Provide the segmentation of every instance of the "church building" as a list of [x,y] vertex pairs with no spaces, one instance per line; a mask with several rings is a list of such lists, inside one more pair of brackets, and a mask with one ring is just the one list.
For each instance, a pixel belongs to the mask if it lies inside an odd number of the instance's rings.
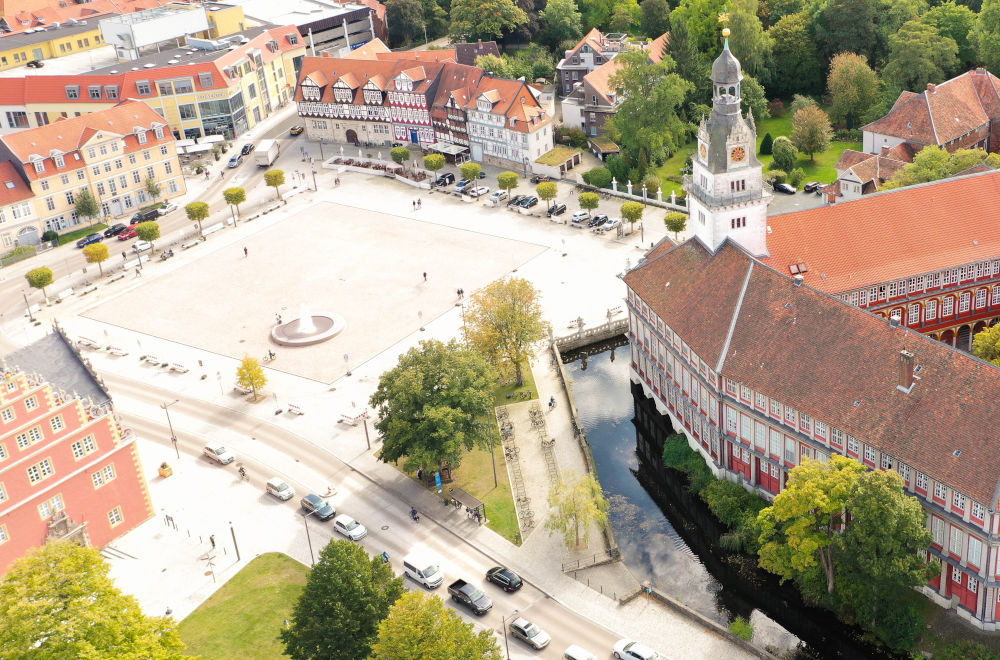
[[[752,116],[740,113],[742,71],[727,44],[712,68],[713,110],[700,126],[692,173],[686,183],[694,237],[678,246],[665,239],[626,274],[632,380],[646,397],[641,408],[655,411],[701,455],[714,473],[771,499],[785,487],[789,471],[806,459],[825,461],[835,452],[855,459],[872,469],[895,470],[925,509],[933,540],[927,559],[943,564],[940,576],[922,588],[926,595],[982,629],[996,631],[1000,609],[1000,463],[995,459],[1000,443],[991,436],[1000,425],[998,368],[927,336],[980,312],[984,323],[996,316],[993,291],[1000,268],[1000,235],[985,222],[1000,175],[985,175],[879,194],[836,206],[767,218],[770,197],[756,153],[756,130]],[[947,318],[941,319],[946,299],[953,300]]]

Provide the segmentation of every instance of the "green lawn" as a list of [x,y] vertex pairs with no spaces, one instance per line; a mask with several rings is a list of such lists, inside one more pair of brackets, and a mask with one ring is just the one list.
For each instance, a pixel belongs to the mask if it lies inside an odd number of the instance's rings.
[[206,660],[216,659],[227,660],[232,658],[269,660],[285,656],[278,635],[284,620],[290,617],[293,606],[304,587],[310,569],[284,554],[268,553],[254,559],[218,591],[180,623],[179,632],[190,653],[199,655]]
[[483,501],[486,506],[488,527],[519,546],[521,539],[512,494],[499,433],[494,422],[493,458],[495,461],[498,485],[494,487],[493,466],[489,451],[477,448],[463,455],[461,466],[453,472],[453,482],[445,487],[458,487]]
[[524,399],[508,395],[515,395],[522,392],[528,392],[527,399],[536,399],[538,396],[530,366],[527,362],[522,364],[523,386],[517,386],[512,375],[508,382],[502,382],[500,386],[495,390],[495,401],[494,405],[502,405],[523,400]]

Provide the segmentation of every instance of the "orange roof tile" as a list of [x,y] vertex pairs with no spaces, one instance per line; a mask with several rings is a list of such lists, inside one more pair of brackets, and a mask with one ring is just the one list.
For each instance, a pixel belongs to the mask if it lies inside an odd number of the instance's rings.
[[18,171],[10,161],[0,161],[0,206],[5,206],[9,204],[19,202],[34,196],[31,189]]
[[934,272],[953,266],[996,257],[1000,252],[1000,224],[994,220],[1000,212],[1000,172],[990,172],[881,192],[831,206],[772,216],[767,220],[771,231],[767,238],[769,257],[760,260],[781,272],[787,272],[789,264],[805,262],[808,266],[804,282],[824,292],[839,293],[915,275]]
[[390,50],[380,39],[376,38],[356,49],[351,51],[343,57],[346,59],[377,59],[377,55],[381,53],[390,53]]
[[380,52],[376,54],[376,59],[383,60],[406,60],[411,61],[445,63],[456,61],[456,53],[455,49],[442,49],[438,50],[414,51]]
[[659,37],[653,40],[645,47],[645,51],[653,62],[661,62],[666,48],[669,43],[669,31]]

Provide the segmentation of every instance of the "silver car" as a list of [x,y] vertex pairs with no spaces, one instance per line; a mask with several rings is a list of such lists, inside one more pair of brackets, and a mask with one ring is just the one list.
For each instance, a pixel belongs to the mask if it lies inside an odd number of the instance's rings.
[[334,520],[334,529],[351,540],[356,541],[363,539],[367,536],[367,529],[360,522],[345,514],[340,514]]
[[551,636],[536,625],[521,617],[518,617],[510,623],[510,633],[515,637],[523,641],[537,650],[543,649],[551,642]]
[[235,460],[235,454],[220,443],[212,441],[206,444],[203,449],[203,453],[212,460],[223,465],[227,465]]

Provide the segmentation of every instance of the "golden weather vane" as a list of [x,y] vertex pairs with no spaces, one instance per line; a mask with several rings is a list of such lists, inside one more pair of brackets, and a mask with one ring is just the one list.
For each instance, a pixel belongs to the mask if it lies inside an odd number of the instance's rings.
[[730,30],[727,25],[730,19],[729,11],[725,9],[718,16],[718,22],[725,26],[722,31],[723,38],[728,38],[730,34]]

